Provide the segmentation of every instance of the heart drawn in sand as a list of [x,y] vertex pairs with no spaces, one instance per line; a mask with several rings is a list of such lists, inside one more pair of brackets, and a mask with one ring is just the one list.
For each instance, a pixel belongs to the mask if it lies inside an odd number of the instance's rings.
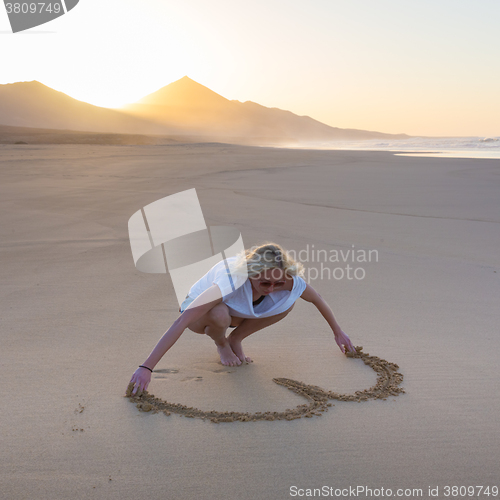
[[400,386],[404,376],[397,371],[399,366],[378,357],[363,352],[362,347],[356,346],[356,353],[346,352],[347,357],[361,359],[377,373],[377,382],[373,387],[350,394],[342,394],[331,391],[327,391],[317,386],[310,385],[287,378],[274,378],[273,381],[302,396],[307,399],[310,403],[300,405],[293,409],[288,409],[283,412],[257,412],[252,414],[247,412],[222,412],[215,410],[204,411],[199,409],[165,401],[145,391],[141,394],[132,395],[134,384],[129,384],[126,394],[131,402],[134,402],[140,411],[157,413],[162,412],[166,415],[176,413],[189,418],[207,419],[214,423],[239,421],[243,422],[265,420],[293,420],[297,418],[319,416],[332,405],[328,400],[349,401],[366,401],[372,399],[381,399],[385,400],[390,396],[395,396],[405,392]]

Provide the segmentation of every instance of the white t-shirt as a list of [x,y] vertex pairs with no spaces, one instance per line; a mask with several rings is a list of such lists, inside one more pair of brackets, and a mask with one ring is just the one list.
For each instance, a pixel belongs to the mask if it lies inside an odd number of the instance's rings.
[[[218,285],[221,291],[224,303],[228,306],[230,315],[235,317],[250,318],[262,318],[276,315],[288,310],[302,294],[307,286],[305,280],[298,276],[293,276],[293,286],[291,291],[283,290],[273,292],[265,296],[263,300],[257,305],[253,307],[253,294],[250,280],[246,277],[238,277],[233,274],[229,275],[225,262],[221,261],[214,266],[198,281],[189,290],[188,296],[180,307],[182,311],[200,294],[214,284]],[[226,259],[229,266],[236,261],[236,256]]]

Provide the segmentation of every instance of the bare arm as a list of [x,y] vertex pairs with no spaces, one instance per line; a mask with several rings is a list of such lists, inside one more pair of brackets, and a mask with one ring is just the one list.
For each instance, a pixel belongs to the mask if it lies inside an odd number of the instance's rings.
[[[218,285],[213,285],[198,296],[174,322],[170,328],[165,332],[156,345],[143,364],[152,370],[165,354],[174,344],[180,337],[188,325],[200,318],[215,306],[222,301],[222,296]],[[134,384],[133,394],[134,396],[139,389],[139,393],[147,389],[151,379],[151,373],[148,369],[139,367],[134,373],[129,384]]]
[[350,339],[342,330],[336,320],[330,307],[317,291],[313,289],[312,285],[307,284],[305,289],[301,296],[305,301],[313,303],[331,327],[335,337],[336,342],[343,353],[345,353],[345,346],[350,352],[355,352],[355,349]]

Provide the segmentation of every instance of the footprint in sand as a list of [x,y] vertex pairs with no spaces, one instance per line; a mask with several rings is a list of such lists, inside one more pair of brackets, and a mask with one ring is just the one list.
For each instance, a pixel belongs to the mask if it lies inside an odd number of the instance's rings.
[[235,372],[235,370],[225,366],[221,365],[221,363],[196,363],[195,365],[196,369],[218,374],[221,373],[231,373]]
[[[155,379],[166,379],[168,378],[168,374],[175,374],[179,373],[179,369],[173,369],[165,368],[167,369],[162,369],[154,370],[153,372],[155,375]],[[181,381],[202,381],[202,376],[187,376],[180,380]],[[165,374],[167,375],[156,375],[158,374]]]
[[[157,369],[153,370],[153,374],[155,379],[166,379],[168,378],[168,374],[177,374],[179,371],[179,369],[169,368],[165,368],[167,369]],[[162,375],[157,375],[160,374]]]

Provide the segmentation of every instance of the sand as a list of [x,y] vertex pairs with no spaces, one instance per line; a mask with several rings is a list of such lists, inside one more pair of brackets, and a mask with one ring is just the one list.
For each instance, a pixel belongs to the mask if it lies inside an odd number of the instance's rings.
[[[421,488],[426,499],[429,487],[439,487],[439,497],[444,499],[444,486],[498,485],[500,399],[498,395],[500,260],[499,161],[399,157],[387,152],[300,151],[218,145],[191,144],[164,146],[0,145],[0,239],[1,375],[3,394],[1,410],[0,497],[8,499],[233,499],[287,499],[296,488]],[[247,246],[273,239],[292,249],[378,250],[378,261],[350,264],[365,269],[364,279],[307,279],[331,306],[343,330],[365,351],[399,365],[406,394],[359,402],[334,400],[321,417],[274,421],[212,423],[208,420],[141,411],[123,395],[132,375],[179,313],[169,276],[141,274],[133,265],[127,230],[128,217],[150,202],[195,186],[208,224],[237,226]],[[157,366],[148,390],[157,399],[192,408],[253,414],[282,413],[312,402],[272,380],[288,379],[338,394],[354,395],[377,384],[377,374],[369,365],[342,355],[327,324],[311,304],[299,300],[288,318],[244,340],[244,349],[255,363],[238,367],[222,367],[211,339],[187,331]],[[326,263],[329,270],[347,263]]]
[[209,419],[212,423],[231,422],[255,422],[261,420],[293,420],[297,418],[319,416],[331,406],[327,401],[331,399],[342,401],[354,401],[359,402],[371,399],[381,399],[386,400],[390,396],[397,396],[405,391],[400,387],[403,377],[397,370],[399,366],[363,352],[361,346],[356,346],[356,352],[346,352],[347,357],[361,359],[377,373],[377,382],[373,387],[350,394],[340,394],[333,391],[326,391],[320,387],[308,385],[302,382],[286,378],[273,378],[274,382],[309,400],[309,404],[298,405],[295,409],[287,409],[283,412],[270,411],[253,413],[243,412],[227,412],[215,410],[206,411],[176,403],[168,402],[154,396],[147,391],[140,391],[135,394],[133,392],[135,386],[132,382],[127,386],[126,395],[136,406],[140,411],[157,413],[161,411],[168,416],[173,412],[189,418]]

